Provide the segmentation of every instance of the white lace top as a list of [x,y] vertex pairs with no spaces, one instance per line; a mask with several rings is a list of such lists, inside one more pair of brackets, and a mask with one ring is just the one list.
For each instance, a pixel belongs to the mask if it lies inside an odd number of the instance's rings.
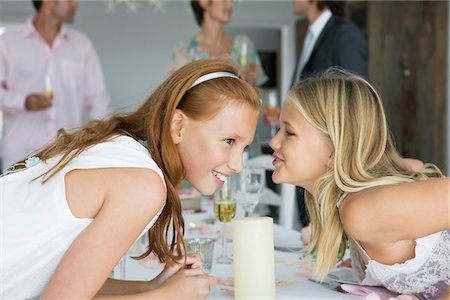
[[362,285],[379,286],[383,286],[392,291],[403,294],[414,294],[423,299],[436,299],[443,295],[447,291],[450,284],[450,230],[439,232],[416,240],[415,257],[401,264],[386,265],[369,258],[367,266],[364,267],[364,263],[359,254],[356,250],[351,249],[352,265],[355,274],[360,281]]
[[[352,266],[355,277],[360,281],[361,285],[376,286],[382,286],[391,291],[403,294],[413,294],[422,299],[437,299],[447,292],[450,284],[450,229],[445,231],[435,233],[431,235],[416,239],[415,253],[415,257],[402,263],[398,263],[391,265],[382,264],[370,258],[368,254],[356,240],[350,237]],[[346,195],[338,201],[338,207],[342,202]],[[367,266],[363,262],[368,261]]]

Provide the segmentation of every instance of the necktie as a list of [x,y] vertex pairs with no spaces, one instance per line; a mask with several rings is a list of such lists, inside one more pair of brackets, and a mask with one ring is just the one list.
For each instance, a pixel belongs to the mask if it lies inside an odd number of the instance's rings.
[[300,79],[300,76],[302,72],[305,65],[309,59],[310,56],[313,49],[313,35],[312,31],[308,28],[306,36],[304,40],[303,46],[300,58],[298,65],[296,74],[295,79],[298,80]]

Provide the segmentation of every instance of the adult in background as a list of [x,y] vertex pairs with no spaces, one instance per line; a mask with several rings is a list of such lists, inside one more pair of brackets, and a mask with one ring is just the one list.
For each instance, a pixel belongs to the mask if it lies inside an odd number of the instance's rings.
[[267,77],[261,65],[260,58],[254,44],[247,36],[241,35],[232,35],[224,30],[224,26],[230,22],[233,5],[231,0],[212,1],[210,0],[192,0],[191,5],[197,23],[200,28],[199,32],[187,41],[183,41],[174,49],[169,72],[170,73],[187,63],[200,59],[213,58],[221,58],[229,60],[238,66],[240,70],[240,76],[251,84],[259,86],[267,81]]
[[301,0],[293,0],[293,13],[305,16],[309,24],[303,44],[303,48],[297,63],[293,78],[293,84],[304,78],[322,73],[329,67],[340,67],[357,74],[367,79],[368,75],[368,55],[367,42],[361,30],[352,22],[343,18],[344,14],[344,1]]
[[44,146],[54,138],[59,128],[73,128],[82,125],[85,111],[89,112],[91,118],[102,118],[110,112],[110,100],[106,90],[99,60],[91,41],[83,33],[63,27],[63,23],[73,23],[78,4],[76,0],[50,0],[46,1],[32,1],[37,13],[35,17],[28,19],[23,26],[8,30],[0,37],[0,109],[4,112],[3,127],[3,141],[1,147],[2,167],[6,168],[10,165],[25,158],[29,153]]

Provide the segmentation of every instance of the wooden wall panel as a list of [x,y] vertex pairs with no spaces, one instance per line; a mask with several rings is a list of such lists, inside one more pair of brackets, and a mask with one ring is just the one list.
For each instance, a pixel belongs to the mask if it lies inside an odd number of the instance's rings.
[[398,147],[402,155],[420,159],[427,162],[433,162],[444,170],[446,166],[446,143],[449,136],[446,127],[446,90],[448,82],[447,73],[447,39],[449,27],[448,18],[448,2],[426,1],[403,1],[385,2],[370,1],[367,8],[368,16],[369,62],[369,79],[380,92],[383,99],[389,123]]

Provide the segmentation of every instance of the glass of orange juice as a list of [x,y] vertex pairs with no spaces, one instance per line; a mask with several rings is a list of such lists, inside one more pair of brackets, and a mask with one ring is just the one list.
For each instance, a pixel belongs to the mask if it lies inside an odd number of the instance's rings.
[[52,88],[50,77],[47,75],[46,74],[45,81],[45,88],[44,92],[40,93],[44,96],[48,98],[52,101],[53,101],[54,94]]

